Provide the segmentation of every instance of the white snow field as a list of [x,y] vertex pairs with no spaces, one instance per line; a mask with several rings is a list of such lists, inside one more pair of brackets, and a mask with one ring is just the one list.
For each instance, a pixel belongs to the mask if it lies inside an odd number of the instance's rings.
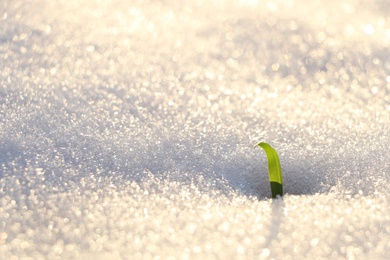
[[[89,0],[0,0],[0,259],[333,259],[390,259],[390,250],[390,1],[249,0],[161,1]],[[260,141],[268,142],[278,151],[283,171],[285,197],[271,200],[265,152],[253,146]]]

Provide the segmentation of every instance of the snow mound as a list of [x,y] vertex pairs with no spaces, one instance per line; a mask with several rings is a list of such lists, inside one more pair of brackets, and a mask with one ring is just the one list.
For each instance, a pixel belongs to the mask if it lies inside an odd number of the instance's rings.
[[[390,258],[390,195],[390,117],[390,22],[387,16],[390,6],[387,1],[325,1],[258,1],[254,0],[200,1],[162,1],[78,0],[36,1],[4,0],[0,7],[0,255],[7,258],[148,259],[153,258],[284,259],[311,258],[386,259]],[[268,142],[278,151],[283,171],[285,196],[281,199],[271,200],[265,153],[252,146],[260,141]]]

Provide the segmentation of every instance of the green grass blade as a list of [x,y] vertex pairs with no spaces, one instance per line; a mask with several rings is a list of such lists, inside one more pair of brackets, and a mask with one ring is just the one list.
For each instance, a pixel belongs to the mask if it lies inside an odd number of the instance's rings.
[[260,142],[260,143],[256,145],[264,149],[264,152],[265,150],[268,161],[268,171],[271,188],[272,197],[275,198],[279,195],[279,196],[283,196],[283,190],[282,173],[281,169],[280,162],[277,152],[268,144],[263,142]]

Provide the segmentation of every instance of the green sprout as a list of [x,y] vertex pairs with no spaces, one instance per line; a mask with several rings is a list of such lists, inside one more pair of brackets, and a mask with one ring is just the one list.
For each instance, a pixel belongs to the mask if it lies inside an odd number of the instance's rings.
[[282,173],[281,169],[280,162],[277,152],[268,144],[263,142],[261,142],[254,146],[258,146],[262,148],[263,148],[266,154],[268,161],[268,171],[271,189],[272,197],[275,198],[278,196],[283,196],[283,192]]

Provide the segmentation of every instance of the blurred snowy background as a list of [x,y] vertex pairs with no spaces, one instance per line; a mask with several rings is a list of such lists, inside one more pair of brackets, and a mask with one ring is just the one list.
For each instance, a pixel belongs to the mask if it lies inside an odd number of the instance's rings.
[[[137,259],[161,258],[234,259],[390,259],[390,153],[390,1],[248,0],[188,1],[62,0],[0,0],[0,259],[18,258]],[[252,146],[260,141],[267,141],[278,151],[283,169],[286,196],[281,200],[271,200],[264,151]]]

